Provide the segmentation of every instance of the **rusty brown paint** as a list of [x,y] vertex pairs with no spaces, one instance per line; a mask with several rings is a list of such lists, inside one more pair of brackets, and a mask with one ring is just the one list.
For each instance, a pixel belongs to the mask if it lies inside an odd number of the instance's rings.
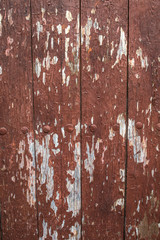
[[81,233],[81,202],[80,149],[80,91],[79,68],[79,46],[80,42],[79,27],[79,3],[76,1],[61,1],[57,0],[52,2],[36,1],[32,0],[33,44],[34,82],[34,93],[35,125],[37,173],[37,191],[38,211],[39,233],[40,239],[80,239]]
[[[31,45],[30,10],[30,5],[29,0],[23,0],[9,1],[0,1],[0,88],[0,110],[1,114],[0,119],[0,126],[5,128],[1,128],[1,133],[8,133],[0,137],[0,197],[1,221],[2,227],[1,239],[6,240],[11,239],[9,240],[21,239],[25,240],[32,239],[38,239],[37,232],[37,220],[35,180],[35,170],[34,145],[30,142],[34,142],[33,135],[33,123],[32,76]],[[29,131],[27,135],[22,135],[21,128],[28,125]]]
[[[160,111],[160,90],[158,77],[160,58],[158,54],[160,38],[158,24],[160,4],[158,0],[152,1],[129,1],[129,23],[128,19],[128,0],[104,1],[70,0],[50,1],[22,0],[10,1],[0,2],[0,37],[1,41],[0,70],[0,82],[1,88],[0,107],[2,113],[0,119],[1,172],[0,185],[1,221],[2,239],[21,239],[25,240],[64,239],[80,240],[109,239],[119,240],[123,239],[156,240],[160,239],[159,206],[159,200],[160,167],[159,163]],[[129,55],[127,67],[127,39],[129,35]],[[125,168],[128,164],[127,182],[125,182]],[[128,121],[128,144],[126,147],[126,133]],[[125,200],[125,183],[127,188],[127,197]],[[125,166],[127,148],[128,162]],[[126,199],[126,215],[124,216],[125,201]],[[128,95],[127,92],[127,75],[128,77]],[[130,115],[126,117],[126,110]],[[125,236],[122,235],[125,228]]]
[[[130,0],[129,13],[129,68],[129,77],[128,108],[129,112],[128,123],[128,147],[127,192],[126,221],[126,240],[136,240],[134,239],[145,240],[160,239],[160,221],[159,217],[160,207],[160,191],[159,187],[160,181],[160,149],[160,134],[156,127],[159,121],[160,101],[160,85],[159,78],[160,60],[159,56],[160,40],[160,27],[159,23],[160,19],[160,1],[157,0],[153,1],[150,0],[146,1],[141,0],[137,2]],[[140,131],[135,129],[137,121],[141,121],[144,127]]]
[[127,0],[115,1],[88,1],[82,0],[81,12],[82,26],[82,37],[81,41],[82,45],[82,81],[82,152],[83,163],[82,174],[82,231],[82,239],[115,239],[119,240],[123,238],[124,196],[125,188],[124,184],[125,164],[125,145],[126,123],[126,98],[127,76],[127,17]]
[[26,127],[22,127],[21,130],[23,134],[27,134],[29,131],[30,130]]
[[5,135],[7,133],[7,129],[5,127],[1,127],[3,128],[0,128],[0,135]]

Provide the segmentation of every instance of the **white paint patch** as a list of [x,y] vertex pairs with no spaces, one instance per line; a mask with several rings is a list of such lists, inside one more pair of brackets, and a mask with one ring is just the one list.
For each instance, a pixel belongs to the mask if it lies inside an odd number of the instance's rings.
[[58,141],[58,134],[54,134],[53,137],[53,141],[56,148],[57,148],[59,144]]
[[2,66],[0,66],[0,75],[2,75]]
[[55,65],[56,65],[58,61],[58,57],[56,56],[54,56],[52,60],[52,64]]
[[83,45],[84,37],[85,35],[85,45],[87,50],[89,50],[90,41],[90,37],[92,25],[92,20],[89,16],[88,18],[87,23],[84,28],[82,26],[82,33],[81,40],[82,38],[82,43]]
[[70,23],[73,19],[71,12],[67,10],[66,13],[66,18]]
[[67,137],[65,135],[65,131],[63,126],[61,129],[61,131],[63,138]]
[[[148,127],[150,125],[150,121],[152,110],[152,104],[151,102],[145,112],[146,114],[147,115],[149,116],[147,118],[148,122]],[[151,100],[152,102],[152,99]]]
[[62,25],[60,23],[57,27],[58,34],[61,34],[62,32]]
[[66,81],[66,85],[68,88],[70,80],[70,76],[67,76]]
[[99,42],[101,47],[103,43],[103,41],[105,38],[105,36],[101,35],[99,35]]
[[124,141],[125,141],[126,129],[126,125],[125,118],[123,114],[119,114],[117,119],[117,123],[120,125],[119,132],[121,136],[122,136]]
[[51,37],[51,49],[55,48],[54,47],[54,39],[55,38]]
[[159,144],[156,146],[156,150],[159,152]]
[[121,27],[120,32],[120,40],[119,47],[117,53],[116,61],[115,62],[113,66],[112,64],[112,68],[114,68],[116,64],[118,64],[120,60],[121,60],[123,55],[127,56],[127,41],[125,35],[125,33]]
[[58,232],[56,231],[53,232],[53,234],[51,234],[51,226],[49,229],[49,234],[52,239],[53,240],[58,240]]
[[[70,45],[72,48],[72,54],[74,58],[73,58],[74,60],[73,61],[69,61],[68,54],[68,48],[69,40],[66,41],[68,42],[65,42],[66,47],[65,45],[66,52],[65,56],[66,58],[67,64],[70,68],[72,74],[74,74],[78,75],[79,69],[79,53],[80,41],[79,32],[80,22],[80,18],[78,14],[77,18],[76,31],[75,35],[76,39],[77,40],[73,42],[75,43],[70,43]],[[78,79],[77,77],[75,80],[77,85]]]
[[135,65],[135,61],[133,57],[132,59],[129,60],[129,64],[131,67],[132,69]]
[[63,86],[66,82],[66,77],[65,70],[65,66],[62,70],[62,84]]
[[112,212],[113,210],[116,211],[116,207],[119,206],[121,206],[121,211],[124,207],[124,198],[121,198],[116,200],[111,208]]
[[68,34],[70,30],[70,25],[68,25],[66,29],[65,27],[65,34]]
[[56,216],[58,208],[57,207],[54,200],[52,200],[51,205],[51,207],[55,214]]
[[[16,162],[19,162],[20,178],[24,180],[24,179],[27,180],[28,184],[28,189],[27,187],[26,195],[27,201],[31,207],[35,205],[36,199],[35,180],[35,162],[34,147],[34,143],[33,138],[29,133],[27,137],[29,148],[29,157],[26,153],[26,144],[24,140],[20,141],[19,145],[18,154],[16,157]],[[25,175],[23,175],[23,171],[20,171],[25,167],[28,172],[27,177],[25,173]]]
[[92,9],[91,12],[91,14],[95,14],[96,10],[97,9]]
[[87,71],[90,72],[91,70],[91,65],[88,65],[87,67]]
[[49,50],[47,53],[47,57],[45,58],[46,66],[46,67],[47,72],[50,68],[50,60],[51,58],[49,54]]
[[76,126],[75,125],[76,133],[76,138],[80,133],[80,120],[78,118],[78,122]]
[[41,7],[42,19],[44,18],[45,10],[46,9],[42,8]]
[[142,140],[140,135],[138,137],[135,125],[135,120],[129,119],[128,124],[128,133],[129,145],[134,147],[133,148],[134,160],[138,163],[143,163],[143,167],[146,167],[144,166],[148,165],[149,161],[147,158],[147,137],[146,139],[144,135]]
[[69,62],[68,51],[69,45],[69,41],[70,39],[69,38],[65,38],[65,61],[68,62]]
[[112,46],[110,53],[112,57],[114,50],[114,41],[111,42],[111,48]]
[[141,211],[140,210],[140,200],[138,201],[137,212]]
[[149,65],[148,62],[147,56],[146,55],[143,59],[142,49],[139,47],[140,48],[136,50],[137,58],[139,57],[141,62],[141,67],[146,69],[147,72],[147,70]]
[[20,170],[24,168],[24,164],[25,150],[25,142],[23,139],[21,142],[20,140],[19,147],[18,154],[21,155],[21,161],[19,165],[19,168]]
[[35,63],[35,72],[37,76],[37,78],[39,78],[41,73],[41,63],[40,63],[38,58],[36,58]]
[[47,39],[45,43],[45,47],[47,51],[49,43],[50,32],[47,31]]
[[12,13],[13,9],[9,9],[8,12],[8,21],[11,26],[13,24]]
[[99,78],[99,74],[95,73],[93,78],[93,82],[97,81]]
[[47,239],[47,231],[48,233],[47,229],[48,223],[44,221],[46,220],[43,219],[43,236],[38,238],[40,239],[38,240],[43,240]]
[[88,143],[86,143],[86,149],[87,147],[86,153],[88,157],[85,159],[84,163],[86,171],[89,172],[90,178],[90,184],[93,180],[93,175],[94,167],[95,155],[94,140],[95,136],[92,136],[92,145],[91,150]]
[[115,133],[113,129],[111,129],[113,128],[109,129],[109,139],[112,140],[113,140],[113,139],[115,135]]
[[99,152],[99,146],[101,142],[102,144],[102,139],[99,139],[98,137],[96,144],[95,143],[95,148],[97,151],[98,154]]
[[70,212],[72,212],[72,217],[76,217],[78,215],[81,208],[81,175],[80,177],[81,172],[80,165],[81,167],[80,158],[80,142],[76,143],[75,142],[74,159],[76,166],[74,170],[68,170],[67,173],[74,179],[74,183],[71,183],[68,177],[66,180],[67,182],[67,187],[69,194],[67,197],[68,209],[67,211]]
[[120,178],[122,182],[125,182],[125,170],[124,169],[120,169]]
[[93,26],[95,30],[95,33],[97,29],[98,30],[99,29],[100,31],[99,25],[96,17],[95,20],[95,21],[93,25]]
[[30,15],[29,13],[26,17],[26,20],[29,21],[30,19]]
[[[103,145],[103,150],[101,160],[102,164],[104,164],[104,157],[106,150],[107,152],[107,145],[106,147],[104,146]],[[107,176],[106,178],[108,178]]]
[[49,166],[50,150],[49,141],[50,143],[50,135],[46,135],[42,140],[42,144],[39,144],[38,140],[37,139],[35,143],[36,151],[36,155],[37,155],[36,159],[38,159],[38,155],[40,154],[42,158],[42,162],[40,166],[38,164],[38,167],[40,171],[40,175],[39,180],[41,185],[45,184],[46,183],[47,192],[46,197],[46,202],[47,202],[53,197],[54,183],[54,168]]
[[43,27],[38,20],[36,24],[37,28],[37,38],[39,42],[40,33],[44,32],[43,31]]
[[45,86],[46,80],[46,74],[47,73],[43,72],[43,77],[42,81]]
[[135,74],[135,76],[138,80],[140,78],[139,74]]
[[70,230],[72,234],[69,234],[69,240],[80,240],[81,238],[81,225],[77,222],[76,221],[75,225],[70,228]]

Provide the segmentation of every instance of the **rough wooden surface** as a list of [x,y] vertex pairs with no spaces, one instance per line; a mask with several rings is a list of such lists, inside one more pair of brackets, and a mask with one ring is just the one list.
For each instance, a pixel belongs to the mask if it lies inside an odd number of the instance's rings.
[[[35,178],[35,165],[34,152],[33,129],[33,123],[32,74],[31,51],[30,6],[29,1],[18,0],[14,1],[6,1],[0,1],[0,88],[0,134],[5,132],[2,128],[6,128],[7,132],[5,135],[0,135],[0,167],[1,172],[0,176],[1,218],[2,230],[1,239],[5,240],[26,239],[37,239],[37,222]],[[25,133],[28,127],[28,133]]]
[[81,8],[82,30],[82,37],[81,41],[82,45],[82,58],[81,62],[82,74],[82,123],[83,127],[82,134],[82,154],[83,158],[82,179],[82,239],[123,239],[124,197],[124,182],[125,160],[125,145],[126,123],[126,98],[127,76],[127,1],[125,0],[110,2],[112,1],[87,1],[83,0]]
[[37,177],[38,219],[39,225],[39,235],[40,239],[80,239],[81,231],[80,227],[81,205],[80,148],[80,102],[79,98],[80,92],[79,69],[79,5],[74,1],[56,1],[52,2],[36,1],[32,1],[33,31],[33,51],[34,73],[34,98],[36,145]]
[[[0,165],[0,180],[1,240],[31,239],[36,240],[59,240],[63,239],[76,240],[92,240],[97,239],[122,240],[156,240],[160,238],[159,202],[160,192],[159,188],[160,182],[159,146],[160,132],[160,87],[159,78],[160,13],[160,4],[158,0],[139,1],[129,0],[102,1],[50,0],[7,0],[0,2],[0,149],[1,160]],[[125,167],[127,167],[127,181],[125,182]],[[128,140],[126,145],[126,133],[128,133]],[[124,164],[128,155],[127,165]],[[127,190],[125,197],[125,186]]]
[[135,239],[156,240],[160,239],[160,220],[159,216],[160,206],[159,202],[160,200],[160,173],[159,175],[160,167],[160,130],[158,123],[160,123],[160,83],[159,79],[160,55],[160,3],[158,0],[154,1],[137,1],[131,0],[129,8],[130,9],[129,28],[129,86],[128,101],[129,107],[128,130],[128,172],[127,197],[126,220],[126,239]]

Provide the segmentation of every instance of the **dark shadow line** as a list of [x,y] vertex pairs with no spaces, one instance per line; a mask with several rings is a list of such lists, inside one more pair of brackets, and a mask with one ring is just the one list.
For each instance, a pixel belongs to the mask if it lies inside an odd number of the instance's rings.
[[33,31],[32,26],[33,26],[32,15],[32,0],[30,0],[30,22],[31,28],[30,26],[31,32],[31,55],[32,71],[32,92],[33,108],[33,122],[34,138],[34,153],[35,169],[35,181],[36,197],[36,202],[37,218],[37,230],[38,240],[39,238],[39,219],[38,202],[37,185],[37,168],[36,153],[35,138],[36,140],[35,131],[36,127],[35,114],[35,107],[34,90],[34,75],[33,70],[34,66],[33,59],[33,38],[32,40],[33,35]]
[[83,197],[82,196],[82,172],[83,168],[82,149],[82,139],[83,141],[82,136],[82,50],[81,45],[82,41],[81,37],[82,31],[81,33],[82,17],[82,8],[81,4],[82,4],[81,0],[79,0],[79,69],[80,85],[80,156],[81,170],[80,168],[81,173],[81,240],[82,238],[82,237],[83,220],[82,219],[83,219],[82,204]]
[[2,228],[2,224],[1,211],[1,206],[2,204],[0,202],[0,230],[1,236],[1,240],[3,240],[3,233]]
[[126,238],[126,214],[127,198],[127,178],[128,162],[128,121],[129,105],[128,101],[129,93],[129,61],[129,29],[129,16],[130,18],[129,11],[129,6],[130,0],[128,0],[128,17],[127,34],[127,76],[126,93],[126,131],[125,148],[125,188],[124,205],[124,219],[123,240],[127,239]]

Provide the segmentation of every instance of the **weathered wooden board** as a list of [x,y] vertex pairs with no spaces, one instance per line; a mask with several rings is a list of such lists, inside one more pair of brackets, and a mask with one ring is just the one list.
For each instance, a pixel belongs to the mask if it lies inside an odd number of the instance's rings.
[[35,123],[37,174],[37,189],[38,209],[39,239],[80,239],[81,235],[81,188],[80,141],[80,92],[79,69],[79,44],[80,40],[79,31],[79,6],[77,1],[32,1],[33,44],[34,80],[34,95]]
[[126,239],[135,239],[156,240],[160,239],[160,184],[160,149],[160,81],[159,77],[160,57],[160,3],[158,0],[138,1],[131,0],[129,8],[129,63],[129,85],[128,100],[129,108],[128,131],[128,170],[126,221]]
[[31,50],[30,8],[29,0],[23,0],[9,1],[0,1],[0,147],[0,172],[1,170],[0,187],[1,218],[2,228],[1,239],[6,240],[23,239],[37,239],[37,220],[35,174],[34,143],[33,134],[33,121],[32,88],[32,73]]
[[81,70],[82,78],[82,123],[83,127],[82,134],[82,154],[83,158],[82,183],[82,212],[83,216],[82,223],[82,239],[119,239],[123,239],[124,196],[125,153],[126,117],[126,100],[127,78],[127,14],[128,8],[126,0],[108,1],[88,1],[82,0],[81,10],[82,32],[82,40],[81,38],[82,50]]

